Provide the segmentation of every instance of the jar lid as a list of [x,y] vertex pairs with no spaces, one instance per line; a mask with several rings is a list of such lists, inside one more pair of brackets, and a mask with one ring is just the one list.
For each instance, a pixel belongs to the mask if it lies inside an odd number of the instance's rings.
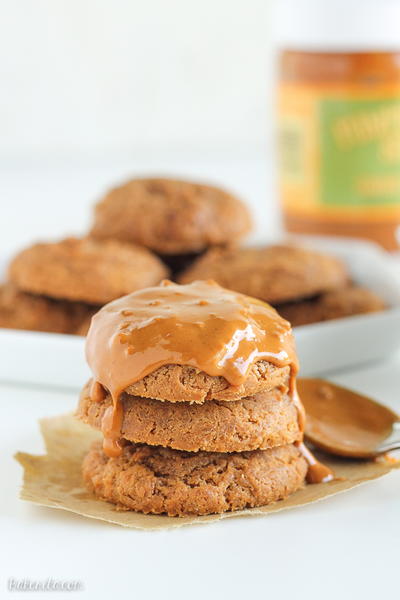
[[278,47],[296,50],[353,51],[382,51],[387,50],[400,51],[400,0],[275,0],[273,14],[273,33],[275,42]]

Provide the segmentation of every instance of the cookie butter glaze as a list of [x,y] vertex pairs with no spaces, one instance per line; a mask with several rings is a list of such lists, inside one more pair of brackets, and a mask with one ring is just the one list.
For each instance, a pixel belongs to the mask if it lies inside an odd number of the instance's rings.
[[140,290],[106,305],[94,317],[87,336],[86,351],[87,359],[96,380],[108,389],[113,396],[117,396],[127,387],[164,365],[173,364],[192,366],[212,376],[223,376],[231,385],[238,386],[246,380],[252,364],[261,360],[266,360],[280,366],[291,365],[294,375],[297,371],[297,361],[290,324],[278,315],[274,309],[265,303],[225,289],[212,282],[199,281],[186,285],[180,285],[165,281],[159,286]]
[[330,468],[325,465],[316,459],[312,452],[307,448],[303,442],[297,442],[296,445],[301,453],[303,457],[306,461],[308,465],[307,475],[306,478],[308,483],[326,483],[334,479],[334,475]]
[[296,391],[295,380],[298,367],[291,327],[272,307],[263,302],[223,288],[211,281],[199,281],[186,285],[178,285],[166,280],[159,286],[140,290],[106,305],[93,318],[86,340],[86,357],[95,379],[91,387],[91,396],[94,402],[102,399],[101,387],[109,390],[114,404],[107,410],[102,422],[102,429],[104,437],[104,450],[108,456],[118,456],[121,451],[120,435],[123,411],[119,397],[126,388],[164,365],[174,364],[191,366],[212,376],[222,376],[233,386],[239,386],[245,381],[253,364],[261,360],[267,361],[279,367],[290,366],[290,377],[289,390],[298,409],[300,429],[304,430],[304,409]]
[[360,458],[369,458],[376,456],[377,450],[392,433],[394,424],[399,421],[398,415],[386,407],[381,405],[369,398],[348,389],[320,379],[300,378],[297,383],[307,412],[307,422],[305,430],[306,437],[316,446],[328,452],[339,455]]

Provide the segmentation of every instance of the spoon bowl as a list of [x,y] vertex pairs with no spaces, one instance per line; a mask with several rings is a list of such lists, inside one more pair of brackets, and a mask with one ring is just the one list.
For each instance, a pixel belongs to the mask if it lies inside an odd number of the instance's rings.
[[321,379],[299,378],[297,382],[298,393],[305,408],[306,415],[305,438],[315,446],[329,453],[341,456],[356,458],[373,458],[391,450],[400,449],[400,417],[390,409],[369,398],[358,393]]

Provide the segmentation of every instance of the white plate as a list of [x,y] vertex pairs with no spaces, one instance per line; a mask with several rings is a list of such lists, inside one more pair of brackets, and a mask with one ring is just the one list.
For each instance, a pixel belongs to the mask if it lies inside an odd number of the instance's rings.
[[[302,375],[317,374],[350,367],[371,361],[381,360],[395,352],[400,346],[400,268],[393,258],[374,244],[343,239],[302,237],[300,241],[317,249],[339,256],[345,260],[355,281],[379,293],[391,307],[379,313],[363,315],[294,328]],[[0,330],[0,380],[59,387],[79,389],[90,374],[84,358],[84,339],[76,336],[9,330]]]

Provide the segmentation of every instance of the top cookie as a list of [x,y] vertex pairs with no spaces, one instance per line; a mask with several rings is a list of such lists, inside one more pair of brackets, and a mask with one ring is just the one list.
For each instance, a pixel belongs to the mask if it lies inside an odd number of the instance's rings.
[[338,259],[308,249],[292,246],[276,245],[256,248],[218,249],[211,250],[199,259],[181,275],[179,279],[180,283],[187,283],[201,279],[213,279],[222,286],[235,291],[258,298],[270,303],[275,304],[308,297],[343,286],[348,282],[348,275],[345,265]]
[[284,387],[297,370],[297,361],[290,324],[279,316],[273,308],[258,300],[224,289],[212,282],[196,282],[185,286],[166,281],[161,286],[144,289],[121,298],[105,306],[93,317],[86,342],[86,356],[95,380],[111,393],[115,401],[124,390],[131,394],[175,402],[189,402],[202,403],[210,399],[233,400],[279,386]]
[[382,299],[373,292],[364,288],[357,286],[351,286],[327,292],[311,299],[283,304],[276,307],[277,311],[294,326],[304,325],[324,321],[381,311],[386,308],[385,303]]
[[123,241],[134,242],[150,248],[160,254],[175,254],[199,252],[210,246],[226,244],[239,239],[251,229],[251,218],[246,206],[237,198],[218,188],[207,185],[177,180],[155,178],[153,179],[135,179],[111,190],[96,206],[94,223],[91,232],[92,236],[98,238],[113,238]]
[[89,239],[69,238],[59,242],[35,244],[19,253],[10,264],[9,278],[20,290],[49,297],[100,305],[133,291],[157,283],[168,274],[167,268],[159,259],[146,249],[113,241],[97,241]]

